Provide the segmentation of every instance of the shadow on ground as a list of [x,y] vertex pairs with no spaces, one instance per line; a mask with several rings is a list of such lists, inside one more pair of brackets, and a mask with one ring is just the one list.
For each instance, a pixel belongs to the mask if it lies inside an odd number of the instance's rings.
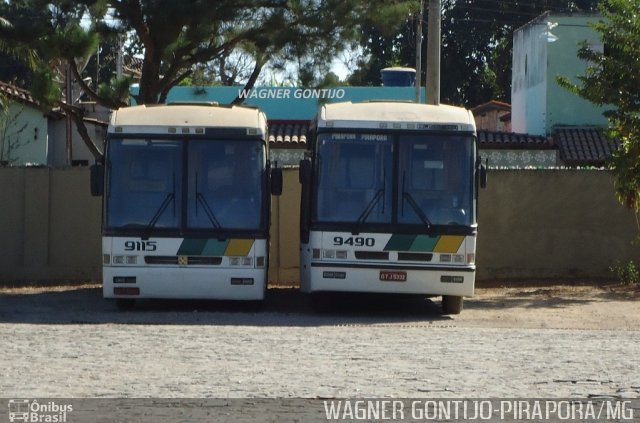
[[0,294],[0,323],[51,324],[175,324],[180,325],[199,324],[271,326],[306,326],[375,324],[413,322],[441,322],[450,320],[449,316],[442,316],[439,298],[434,300],[419,297],[344,294],[333,297],[331,304],[320,311],[314,310],[310,297],[295,288],[269,288],[266,300],[262,303],[234,301],[138,300],[132,310],[119,310],[114,302],[102,298],[101,287],[71,287],[65,291],[41,289],[35,292],[24,292],[16,291]]
[[[429,298],[414,296],[360,294],[344,294],[333,296],[320,313],[315,309],[309,296],[300,292],[297,288],[270,288],[265,301],[260,304],[243,302],[215,301],[139,300],[133,310],[119,311],[114,302],[103,299],[100,285],[88,286],[80,286],[21,289],[0,289],[0,323],[51,324],[139,324],[287,326],[360,325],[383,324],[448,324],[455,321],[455,317],[441,315],[440,297]],[[515,312],[519,309],[561,309],[601,301],[640,301],[640,286],[605,285],[601,286],[550,286],[480,289],[476,297],[465,299],[462,319],[466,310],[503,310]]]

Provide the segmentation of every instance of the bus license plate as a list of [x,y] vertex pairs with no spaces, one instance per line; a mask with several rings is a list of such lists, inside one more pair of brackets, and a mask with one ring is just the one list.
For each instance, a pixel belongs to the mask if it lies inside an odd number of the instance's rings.
[[380,271],[380,273],[379,277],[381,281],[398,282],[405,282],[407,279],[407,273],[403,271]]

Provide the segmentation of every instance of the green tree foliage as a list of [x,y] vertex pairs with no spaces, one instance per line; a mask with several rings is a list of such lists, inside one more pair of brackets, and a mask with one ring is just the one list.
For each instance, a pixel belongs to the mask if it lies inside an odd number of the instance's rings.
[[263,67],[270,61],[285,63],[292,58],[304,61],[304,65],[330,62],[336,52],[342,50],[349,41],[357,38],[365,22],[374,21],[382,28],[390,23],[384,19],[393,19],[407,14],[412,0],[377,0],[366,2],[355,0],[218,0],[214,2],[205,0],[10,0],[0,3],[0,17],[9,12],[20,24],[0,26],[0,38],[31,48],[39,53],[39,65],[31,84],[33,94],[45,104],[57,105],[73,115],[80,127],[82,122],[80,111],[64,100],[60,74],[67,66],[88,98],[108,107],[117,108],[127,104],[131,79],[126,77],[113,77],[97,86],[86,83],[82,78],[98,75],[94,66],[85,74],[84,67],[101,42],[122,38],[128,40],[127,45],[143,57],[138,93],[134,96],[137,104],[151,104],[165,101],[170,89],[190,77],[199,65],[224,58],[241,48],[254,59],[254,67],[248,75],[248,88],[255,82]]
[[[15,61],[27,69],[35,67],[37,59],[37,56],[34,50],[17,42],[9,36],[5,38],[0,38],[0,52],[6,59]],[[8,17],[8,15],[2,14],[0,17],[0,34],[7,33],[15,33],[13,22]]]
[[598,6],[603,18],[592,26],[600,34],[604,47],[604,52],[592,51],[585,43],[579,51],[579,57],[590,63],[584,75],[578,77],[580,83],[574,84],[567,78],[558,78],[558,82],[584,98],[598,105],[610,105],[612,109],[604,113],[609,118],[610,128],[608,135],[611,140],[616,139],[621,142],[621,147],[614,154],[610,164],[615,176],[615,184],[617,195],[621,203],[640,213],[640,0],[605,0]]
[[[561,12],[589,11],[595,7],[596,0],[573,1],[559,0],[502,1],[494,0],[442,0],[441,29],[441,100],[445,103],[473,106],[494,99],[510,102],[511,70],[513,31],[546,11]],[[415,67],[416,49],[416,33],[419,5],[419,1],[415,1],[414,13],[404,19],[403,23],[390,32],[376,26],[375,21],[367,24],[360,40],[363,57],[356,72],[348,79],[352,85],[380,85],[380,69],[388,66],[397,65]],[[428,0],[425,0],[422,55],[423,61],[426,57],[426,38],[428,29],[426,15]],[[427,67],[423,66],[422,80],[425,79]]]
[[[171,88],[192,75],[197,65],[228,57],[231,52],[241,49],[254,58],[254,68],[248,75],[249,85],[255,81],[262,68],[268,61],[296,56],[330,57],[330,52],[342,48],[347,40],[354,39],[357,33],[360,16],[379,10],[391,9],[405,3],[398,0],[389,2],[380,0],[366,4],[355,0],[333,0],[319,2],[315,0],[253,0],[249,1],[223,0],[213,2],[202,0],[177,1],[171,0],[140,1],[126,0],[99,0],[107,6],[98,9],[112,11],[118,30],[131,33],[143,57],[142,72],[139,84],[139,91],[135,98],[138,103],[150,103],[163,102]],[[94,0],[83,0],[86,5],[95,7],[98,3]]]

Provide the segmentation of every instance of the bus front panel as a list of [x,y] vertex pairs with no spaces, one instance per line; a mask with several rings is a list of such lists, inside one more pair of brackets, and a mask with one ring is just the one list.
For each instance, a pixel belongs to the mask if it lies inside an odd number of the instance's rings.
[[259,239],[153,238],[145,239],[130,237],[103,237],[103,294],[105,298],[173,298],[196,299],[247,300],[264,300],[266,285],[267,239]]
[[356,235],[350,232],[311,231],[308,243],[301,246],[302,261],[301,278],[301,289],[305,292],[332,291],[392,293],[469,296],[474,294],[475,270],[475,235],[442,235],[438,236],[407,234],[371,233],[360,233]]

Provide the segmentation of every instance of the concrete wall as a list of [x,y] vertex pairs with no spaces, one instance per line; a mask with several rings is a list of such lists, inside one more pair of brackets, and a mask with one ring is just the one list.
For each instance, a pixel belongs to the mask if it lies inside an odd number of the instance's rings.
[[515,31],[513,36],[511,101],[512,107],[511,126],[513,131],[517,133],[526,133],[534,135],[546,135],[546,98],[547,74],[546,70],[547,56],[547,44],[545,39],[546,23],[535,21]]
[[607,268],[617,261],[640,260],[640,247],[631,243],[640,233],[635,215],[621,206],[615,199],[612,177],[604,171],[556,170],[497,170],[489,172],[489,187],[480,193],[479,208],[479,236],[477,250],[478,279],[530,279],[565,278],[596,279],[613,277]]
[[283,195],[276,197],[272,197],[271,240],[269,280],[278,282],[283,285],[297,285],[299,277],[299,264],[300,234],[299,221],[301,186],[298,180],[298,168],[288,168],[283,173],[284,178]]
[[101,213],[101,201],[89,195],[89,174],[87,169],[75,168],[56,170],[45,168],[30,169],[20,168],[0,168],[0,282],[25,281],[39,280],[43,281],[64,280],[96,280],[100,278],[101,272],[100,219]]
[[[614,195],[612,177],[605,171],[549,170],[495,170],[489,172],[489,187],[480,194],[480,224],[477,259],[479,280],[500,279],[572,279],[591,280],[612,277],[608,268],[617,261],[640,260],[640,247],[630,244],[639,233],[636,217],[617,203]],[[89,171],[85,168],[47,169],[0,168],[0,283],[19,281],[99,280],[101,273],[100,226],[101,200],[89,196]],[[271,268],[269,280],[283,284],[298,284],[299,230],[298,220],[300,188],[296,169],[285,169],[284,194],[273,199]]]
[[[587,63],[577,57],[580,42],[586,41],[593,49],[600,44],[599,35],[588,23],[600,20],[596,15],[543,15],[515,31],[513,37],[512,70],[512,131],[525,134],[544,135],[552,132],[554,125],[571,125],[606,126],[608,120],[601,114],[608,107],[598,107],[557,84],[556,80],[557,76],[565,76],[575,83],[579,82],[577,76],[585,74]],[[548,24],[552,24],[551,33],[556,37],[554,42],[548,42]]]
[[607,126],[608,122],[606,118],[602,113],[611,107],[603,106],[598,106],[558,85],[556,78],[561,75],[569,78],[573,83],[580,84],[578,75],[585,75],[588,63],[578,57],[579,43],[586,42],[593,49],[602,51],[603,47],[599,34],[588,24],[597,22],[601,18],[594,16],[559,16],[551,15],[548,20],[558,24],[551,32],[558,37],[557,41],[548,44],[547,81],[546,107],[547,119],[546,128],[549,133],[555,125],[594,126]]

